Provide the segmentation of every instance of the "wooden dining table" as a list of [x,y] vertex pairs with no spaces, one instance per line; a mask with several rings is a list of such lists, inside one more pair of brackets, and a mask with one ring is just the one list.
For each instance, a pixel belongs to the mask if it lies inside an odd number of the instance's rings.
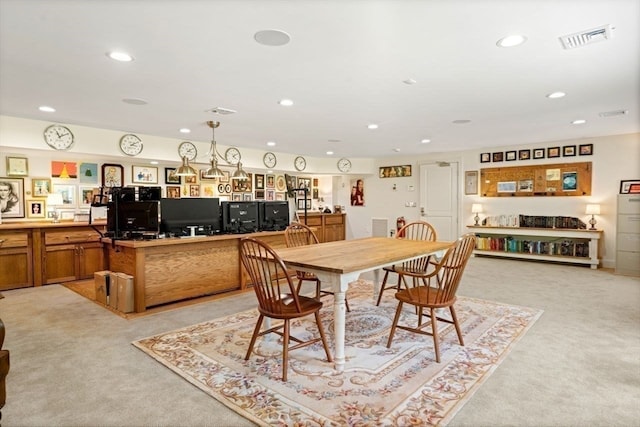
[[381,237],[371,237],[366,238],[339,241],[296,247],[275,249],[278,254],[289,268],[315,274],[323,284],[330,284],[334,295],[334,351],[335,369],[340,372],[344,371],[345,363],[345,334],[346,314],[345,295],[350,283],[358,279],[361,273],[374,271],[374,286],[372,297],[376,297],[380,286],[379,273],[381,268],[429,255],[443,255],[453,242],[437,242]]

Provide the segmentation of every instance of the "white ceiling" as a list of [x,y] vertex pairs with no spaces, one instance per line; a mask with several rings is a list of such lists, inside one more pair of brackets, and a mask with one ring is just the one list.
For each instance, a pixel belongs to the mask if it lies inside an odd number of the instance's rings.
[[[211,131],[204,122],[213,119],[223,122],[215,136],[219,144],[322,157],[331,149],[337,157],[382,157],[523,144],[640,132],[640,0],[436,0],[410,1],[328,0],[142,1],[0,0],[0,114],[194,141],[211,141]],[[558,37],[607,24],[615,27],[612,39],[564,51]],[[264,29],[280,29],[291,35],[290,44],[278,47],[259,45],[253,35]],[[514,33],[527,35],[528,41],[519,47],[497,48],[496,40]],[[136,57],[132,63],[120,63],[106,58],[106,51],[124,50]],[[207,111],[215,106],[236,110],[237,114],[220,116]],[[628,109],[628,115],[603,119],[598,113]],[[138,106],[121,102],[126,98],[141,98],[149,104]],[[554,100],[544,96],[553,91],[565,91],[568,96]],[[57,108],[55,114],[37,111],[40,104]],[[293,99],[291,108],[278,105],[280,98]],[[587,119],[586,125],[571,125],[574,119]],[[186,136],[177,132],[182,126],[193,130]],[[366,129],[369,123],[380,124],[377,130]],[[467,124],[453,124],[453,120],[472,120]],[[266,147],[266,141],[277,141],[277,147]],[[424,137],[433,140],[429,145],[419,143]],[[402,81],[415,78],[414,86]]]

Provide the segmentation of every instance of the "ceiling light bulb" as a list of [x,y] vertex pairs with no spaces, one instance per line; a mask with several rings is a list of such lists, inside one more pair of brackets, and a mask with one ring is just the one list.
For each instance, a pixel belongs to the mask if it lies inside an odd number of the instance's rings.
[[150,164],[155,165],[159,164],[159,162],[157,161],[150,161]]
[[53,112],[57,111],[52,107],[48,106],[40,106],[39,109],[40,111],[45,112]]
[[393,151],[395,152],[399,152],[402,151],[398,148],[394,148]]
[[562,97],[566,96],[566,93],[558,91],[559,92],[555,92],[547,94],[546,97],[552,99],[562,98]]
[[376,124],[370,124],[366,127],[368,127],[368,129],[378,129],[378,125]]
[[279,101],[279,104],[283,106],[291,106],[293,105],[293,101],[289,99],[283,99]]
[[107,55],[110,58],[117,61],[124,62],[129,62],[133,61],[133,57],[130,55],[124,52],[108,52]]
[[577,119],[579,120],[575,120],[570,123],[577,125],[578,124],[585,124],[586,122],[586,120],[582,119]]
[[270,147],[276,146],[276,142],[272,141],[268,141],[266,144],[268,146],[272,146]]
[[527,39],[525,36],[521,35],[511,35],[503,38],[499,40],[496,44],[500,47],[512,47],[520,45],[524,43]]
[[332,151],[327,151],[326,154],[328,155],[332,155],[335,153]]
[[414,79],[410,78],[403,80],[403,84],[404,83],[408,85],[412,85],[417,83],[418,82]]
[[191,132],[191,130],[187,128],[182,128],[178,131],[181,133],[183,133],[187,134]]
[[429,139],[425,139],[421,140],[421,143],[423,144],[427,144],[431,142],[431,140]]

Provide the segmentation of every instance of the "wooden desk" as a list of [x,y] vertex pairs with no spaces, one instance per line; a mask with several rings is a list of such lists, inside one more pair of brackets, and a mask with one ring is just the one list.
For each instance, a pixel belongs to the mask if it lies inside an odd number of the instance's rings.
[[299,247],[276,249],[277,253],[289,267],[315,274],[322,282],[331,284],[334,295],[334,301],[335,369],[340,372],[344,370],[345,360],[345,319],[346,314],[345,295],[350,282],[357,280],[360,274],[369,271],[374,270],[374,286],[373,299],[377,296],[379,289],[379,270],[383,267],[404,262],[427,255],[445,251],[451,246],[452,242],[435,242],[408,240],[382,237],[372,237],[360,239],[331,242]]

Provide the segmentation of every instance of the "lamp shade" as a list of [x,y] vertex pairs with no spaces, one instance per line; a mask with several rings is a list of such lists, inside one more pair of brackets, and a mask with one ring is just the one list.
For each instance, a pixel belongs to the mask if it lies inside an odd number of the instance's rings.
[[62,195],[58,193],[49,193],[47,196],[47,205],[50,206],[58,206],[63,205],[64,201]]
[[175,175],[178,176],[193,176],[197,175],[197,171],[192,167],[190,166],[188,162],[188,158],[186,156],[182,156],[182,165],[176,170]]
[[600,213],[600,205],[598,204],[587,204],[586,207],[586,211],[585,213],[589,215],[599,215]]
[[483,212],[483,209],[482,204],[472,204],[471,211],[473,213],[479,213]]
[[240,161],[237,165],[237,169],[232,176],[232,179],[241,180],[246,180],[249,178],[247,173],[242,169],[242,164]]
[[224,174],[222,170],[218,167],[217,163],[218,163],[216,158],[212,156],[211,163],[211,167],[205,170],[203,174],[204,179],[205,178],[219,178],[224,176]]

